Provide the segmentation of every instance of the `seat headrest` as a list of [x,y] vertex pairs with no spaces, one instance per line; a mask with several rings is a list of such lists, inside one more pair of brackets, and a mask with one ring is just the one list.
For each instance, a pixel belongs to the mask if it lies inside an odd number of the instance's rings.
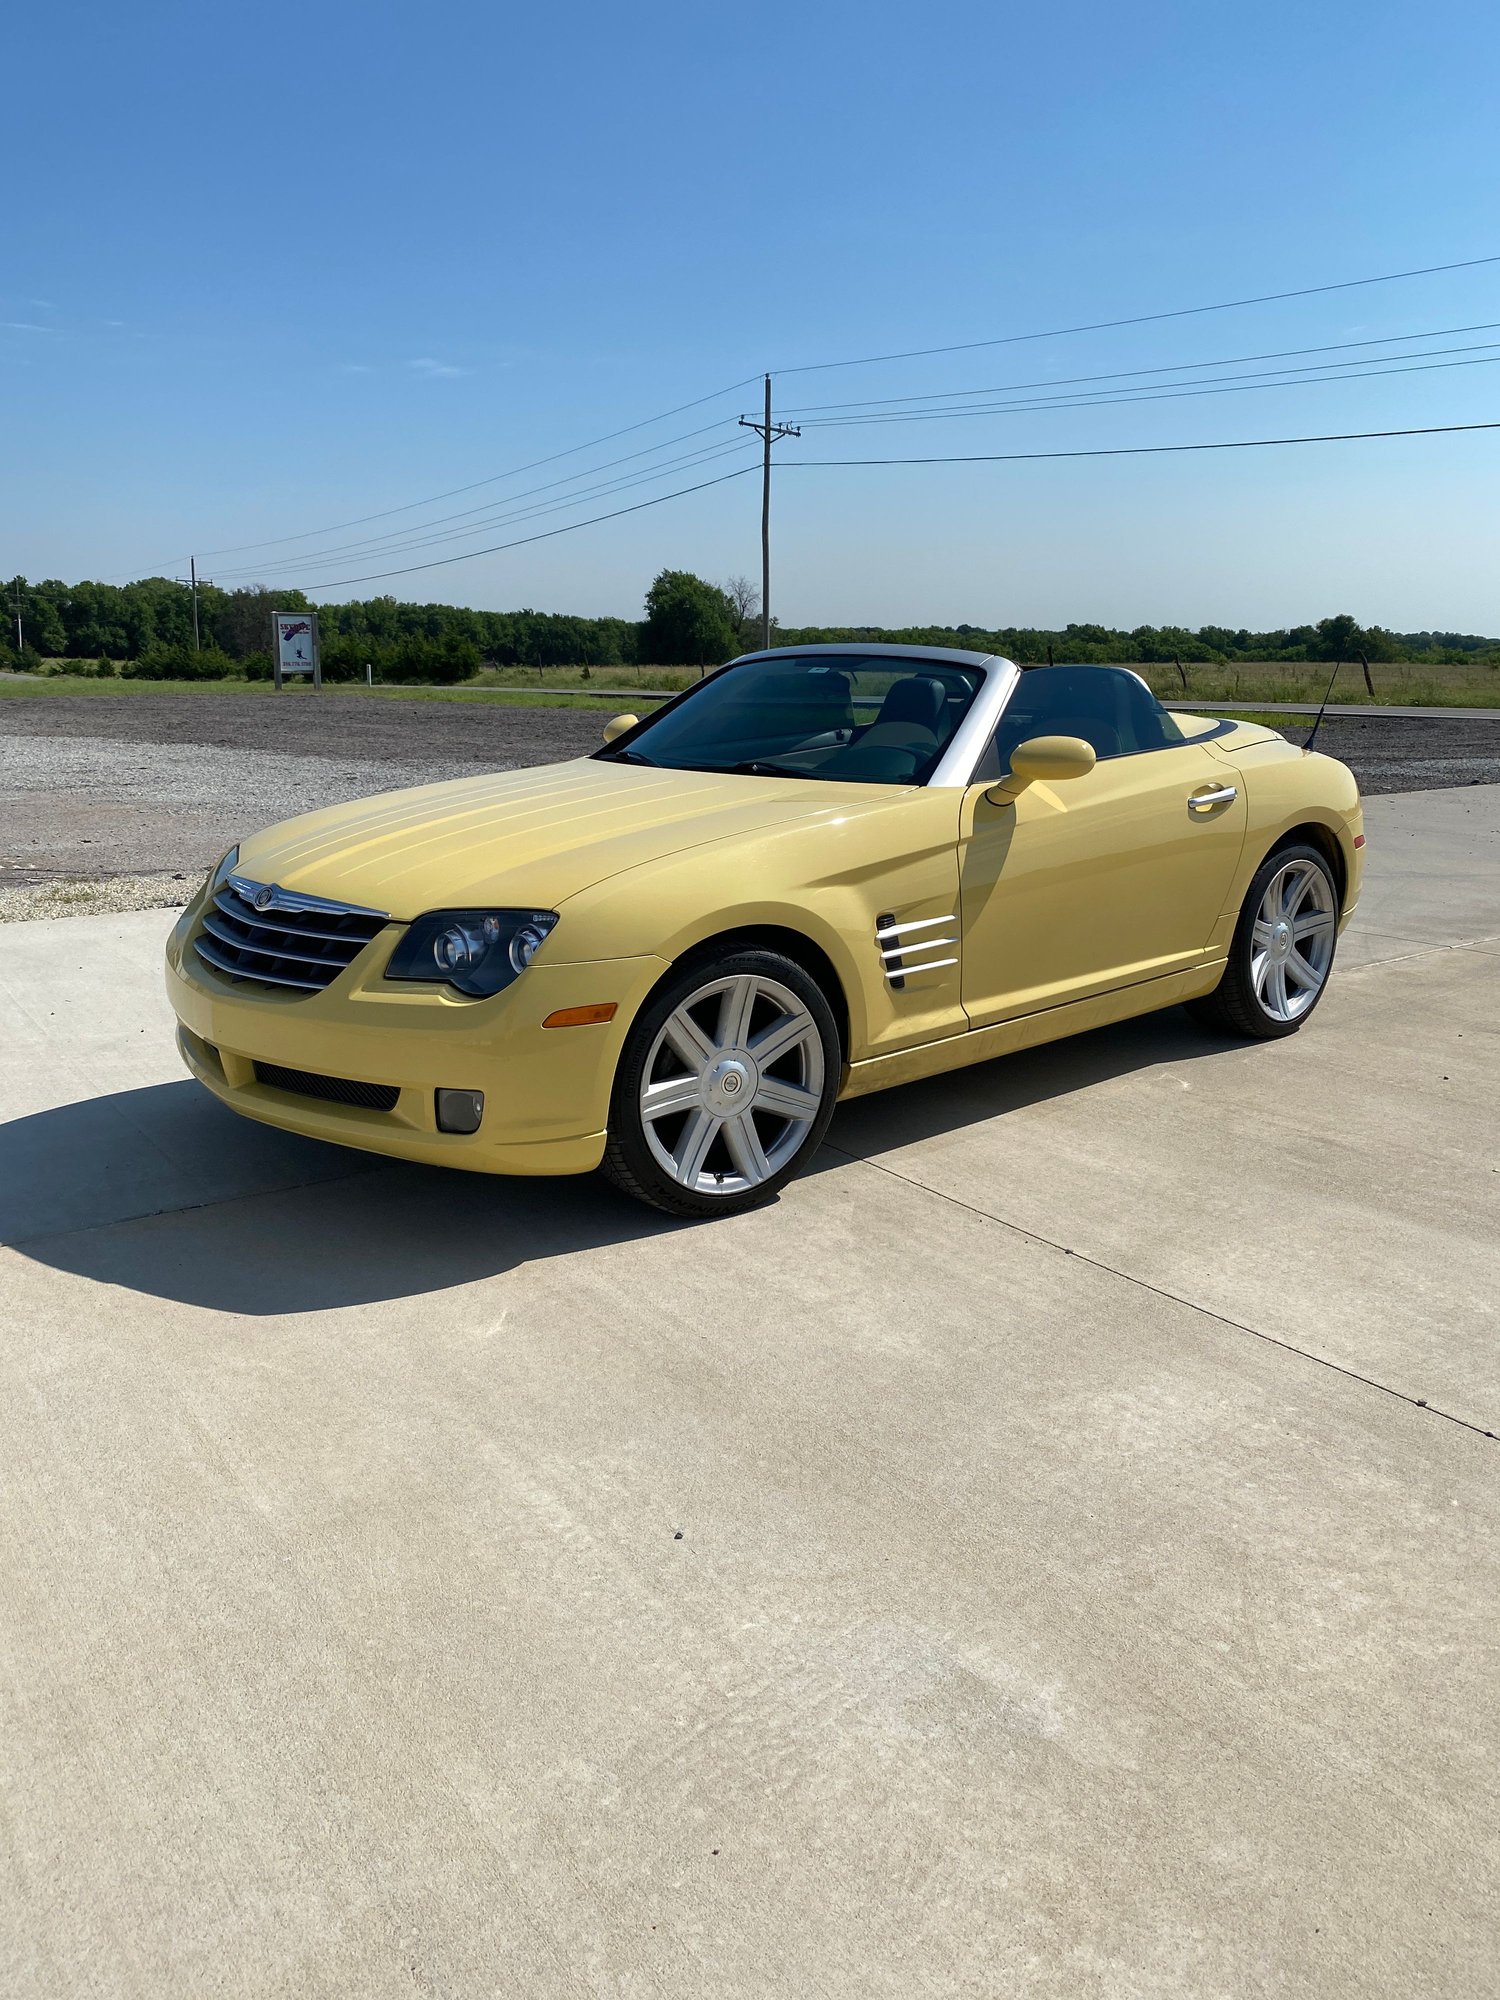
[[879,714],[879,723],[909,723],[929,729],[935,734],[940,732],[944,716],[946,695],[943,683],[936,678],[924,676],[909,676],[893,682],[884,699]]

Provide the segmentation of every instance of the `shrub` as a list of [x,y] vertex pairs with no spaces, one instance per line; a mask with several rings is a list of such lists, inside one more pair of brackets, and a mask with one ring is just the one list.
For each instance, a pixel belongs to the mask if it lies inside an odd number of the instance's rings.
[[124,664],[120,671],[123,678],[194,681],[232,678],[240,671],[239,666],[217,647],[206,647],[197,652],[189,645],[154,642],[143,650],[139,657]]
[[418,635],[411,635],[398,643],[389,659],[388,669],[397,681],[426,685],[452,685],[469,679],[479,671],[481,662],[478,646],[472,641],[452,636],[437,641]]

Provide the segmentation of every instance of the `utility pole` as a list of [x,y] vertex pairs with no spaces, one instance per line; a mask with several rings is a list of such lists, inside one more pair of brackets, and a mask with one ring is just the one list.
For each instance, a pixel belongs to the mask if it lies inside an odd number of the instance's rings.
[[770,586],[770,518],[772,443],[774,439],[800,435],[800,427],[784,423],[774,423],[772,415],[772,378],[768,372],[764,379],[764,415],[762,423],[742,416],[738,421],[742,426],[750,428],[763,438],[762,558],[762,594],[761,617],[763,648],[769,648],[771,637]]
[[192,598],[193,640],[195,654],[200,650],[199,615],[198,602],[198,583],[195,557],[190,556],[190,574]]
[[15,577],[15,611],[16,649],[18,656],[24,649],[22,615],[21,578],[19,574]]

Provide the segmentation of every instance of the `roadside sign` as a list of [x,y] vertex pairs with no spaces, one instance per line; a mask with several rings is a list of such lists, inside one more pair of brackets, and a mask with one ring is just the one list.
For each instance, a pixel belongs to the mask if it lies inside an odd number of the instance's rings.
[[318,640],[317,614],[314,610],[273,613],[273,675],[275,686],[281,688],[284,676],[290,674],[311,674],[314,687],[321,688],[321,670]]

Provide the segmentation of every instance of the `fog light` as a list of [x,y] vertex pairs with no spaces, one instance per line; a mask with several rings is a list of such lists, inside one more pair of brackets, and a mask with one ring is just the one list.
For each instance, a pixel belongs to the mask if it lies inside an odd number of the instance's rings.
[[436,1122],[439,1130],[446,1133],[473,1134],[479,1129],[483,1113],[484,1095],[479,1091],[452,1089],[437,1089],[436,1094]]

